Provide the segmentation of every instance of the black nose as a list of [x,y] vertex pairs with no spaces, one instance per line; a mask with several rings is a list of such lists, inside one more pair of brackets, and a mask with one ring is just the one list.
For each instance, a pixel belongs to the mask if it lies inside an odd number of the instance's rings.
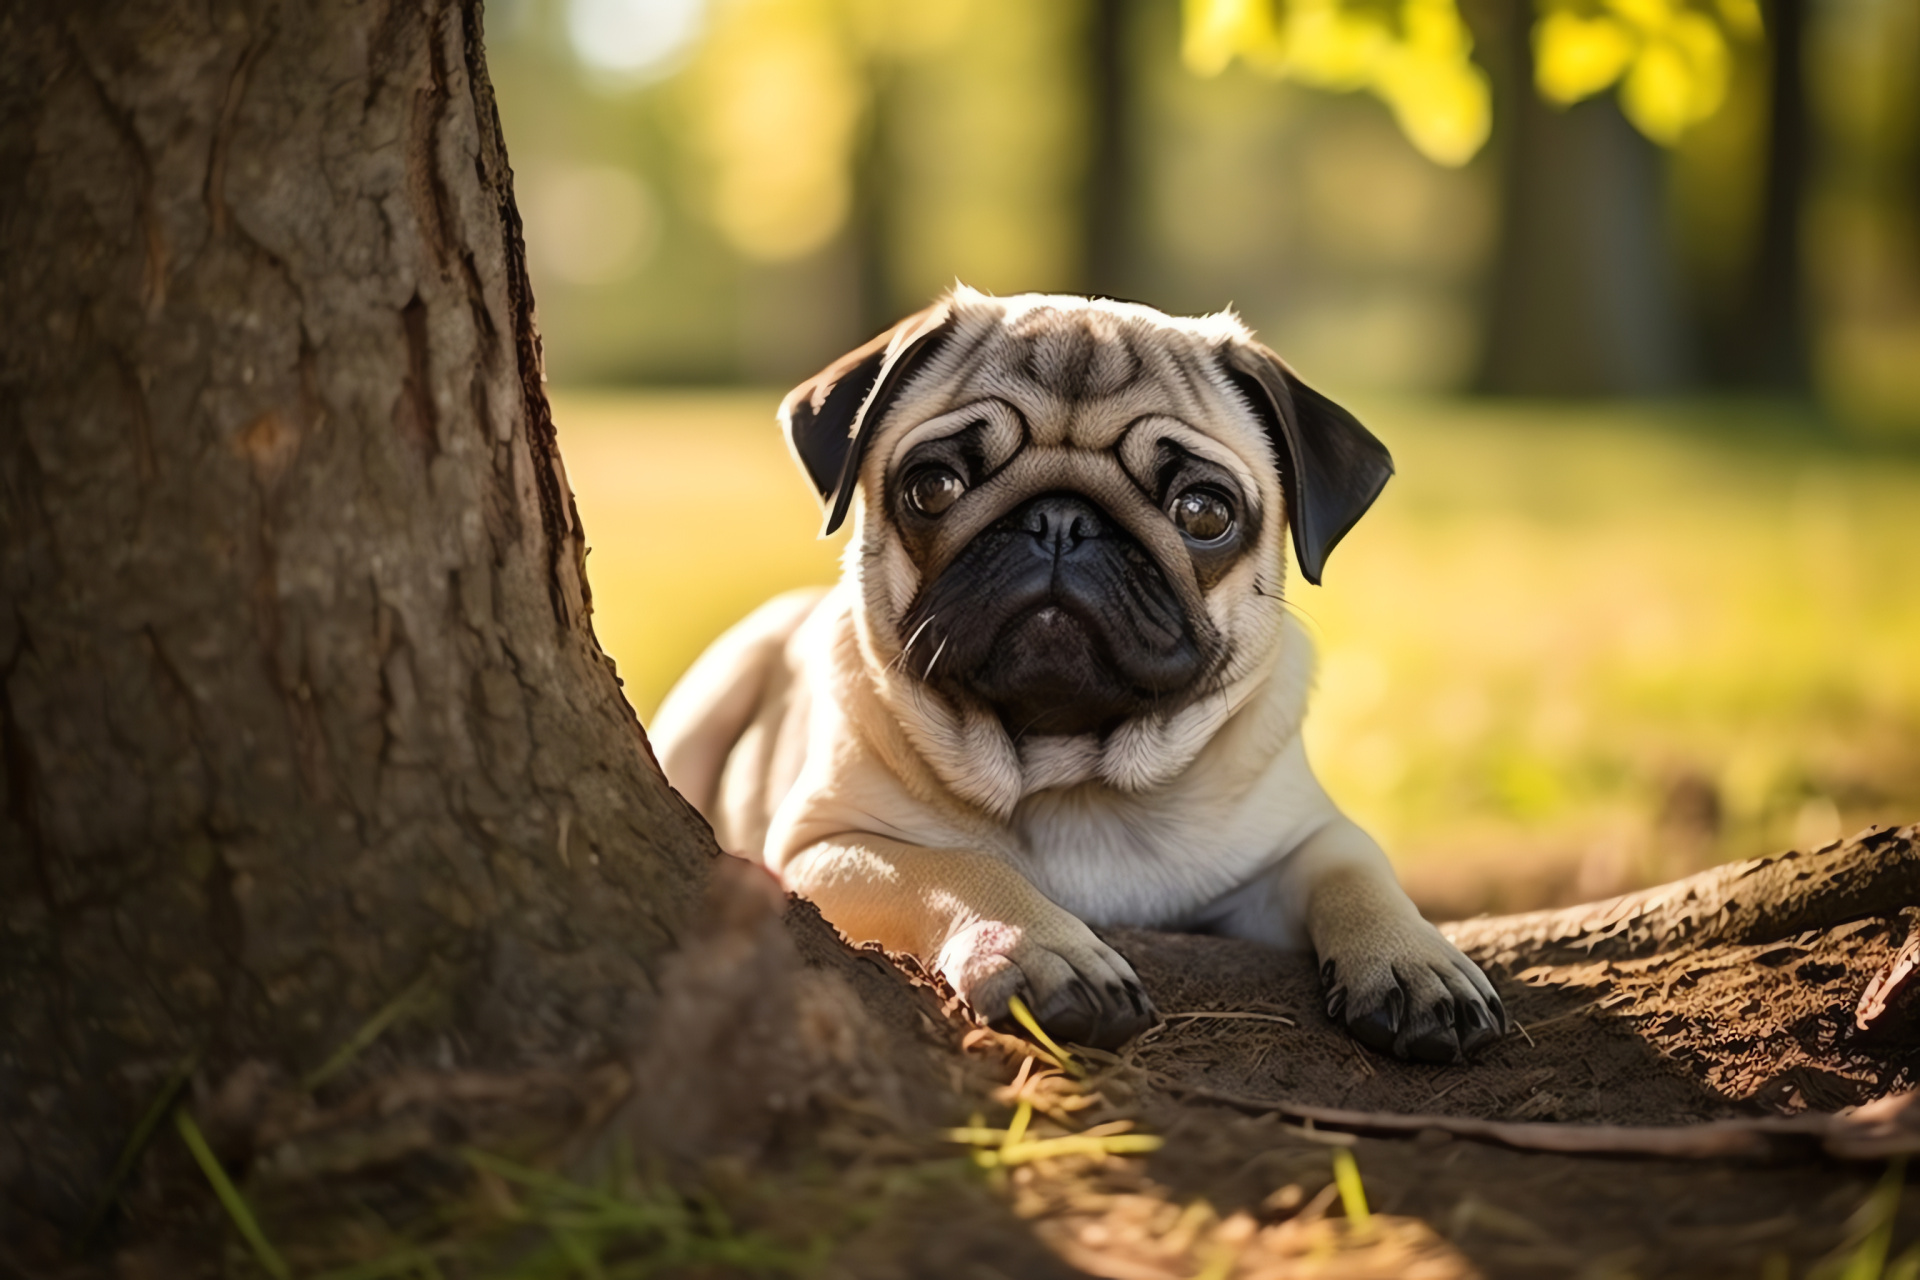
[[1069,495],[1045,495],[1028,504],[1022,513],[1021,527],[1034,538],[1038,549],[1047,557],[1056,559],[1069,555],[1085,541],[1103,536],[1107,527],[1098,508],[1086,500]]

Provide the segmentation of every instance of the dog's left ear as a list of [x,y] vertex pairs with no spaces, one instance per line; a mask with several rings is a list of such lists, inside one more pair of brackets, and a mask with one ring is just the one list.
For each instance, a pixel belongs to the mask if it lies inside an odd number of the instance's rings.
[[1276,354],[1263,345],[1251,341],[1226,344],[1225,372],[1263,421],[1281,464],[1282,482],[1297,559],[1308,582],[1319,584],[1327,556],[1374,502],[1395,470],[1387,448],[1347,411],[1301,382]]
[[874,431],[908,376],[934,355],[951,331],[951,304],[943,300],[911,316],[835,362],[787,394],[777,414],[793,454],[817,490],[827,512],[821,536],[833,534],[843,522],[850,506],[861,464]]

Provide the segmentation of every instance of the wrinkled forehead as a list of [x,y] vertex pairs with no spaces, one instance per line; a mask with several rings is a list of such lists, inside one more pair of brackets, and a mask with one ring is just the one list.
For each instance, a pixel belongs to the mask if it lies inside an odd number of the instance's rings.
[[1075,299],[1012,298],[957,304],[953,337],[920,375],[887,427],[889,436],[961,406],[989,399],[1002,401],[1020,412],[1031,444],[1102,450],[1111,448],[1135,421],[1150,416],[1177,419],[1256,457],[1266,450],[1263,435],[1224,375],[1217,352],[1239,327],[1229,316],[1180,321],[1137,305]]

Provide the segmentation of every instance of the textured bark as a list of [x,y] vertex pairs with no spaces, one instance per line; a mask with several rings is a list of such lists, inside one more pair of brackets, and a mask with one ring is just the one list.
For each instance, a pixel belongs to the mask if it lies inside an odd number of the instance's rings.
[[442,1066],[583,1060],[622,1040],[646,1010],[649,968],[702,883],[711,836],[664,783],[591,629],[581,535],[543,392],[530,292],[474,0],[300,3],[26,0],[0,18],[0,660],[0,1188],[0,1238],[22,1214],[72,1222],[89,1208],[132,1125],[182,1058],[201,1054],[207,1076],[252,1057],[299,1077],[416,980],[435,995],[433,1015],[391,1032],[328,1088],[429,1050]]

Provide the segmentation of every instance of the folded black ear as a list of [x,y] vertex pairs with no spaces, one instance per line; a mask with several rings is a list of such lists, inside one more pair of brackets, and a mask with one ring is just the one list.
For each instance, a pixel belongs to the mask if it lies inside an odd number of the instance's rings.
[[821,536],[829,535],[841,527],[850,506],[862,461],[875,429],[908,376],[936,353],[950,331],[950,306],[944,300],[908,318],[832,364],[787,394],[778,415],[792,452],[818,492],[827,513]]
[[1297,558],[1306,580],[1318,585],[1328,554],[1377,499],[1394,470],[1388,449],[1347,411],[1302,383],[1276,354],[1261,344],[1233,342],[1225,348],[1225,371],[1263,421],[1280,460],[1283,487]]

